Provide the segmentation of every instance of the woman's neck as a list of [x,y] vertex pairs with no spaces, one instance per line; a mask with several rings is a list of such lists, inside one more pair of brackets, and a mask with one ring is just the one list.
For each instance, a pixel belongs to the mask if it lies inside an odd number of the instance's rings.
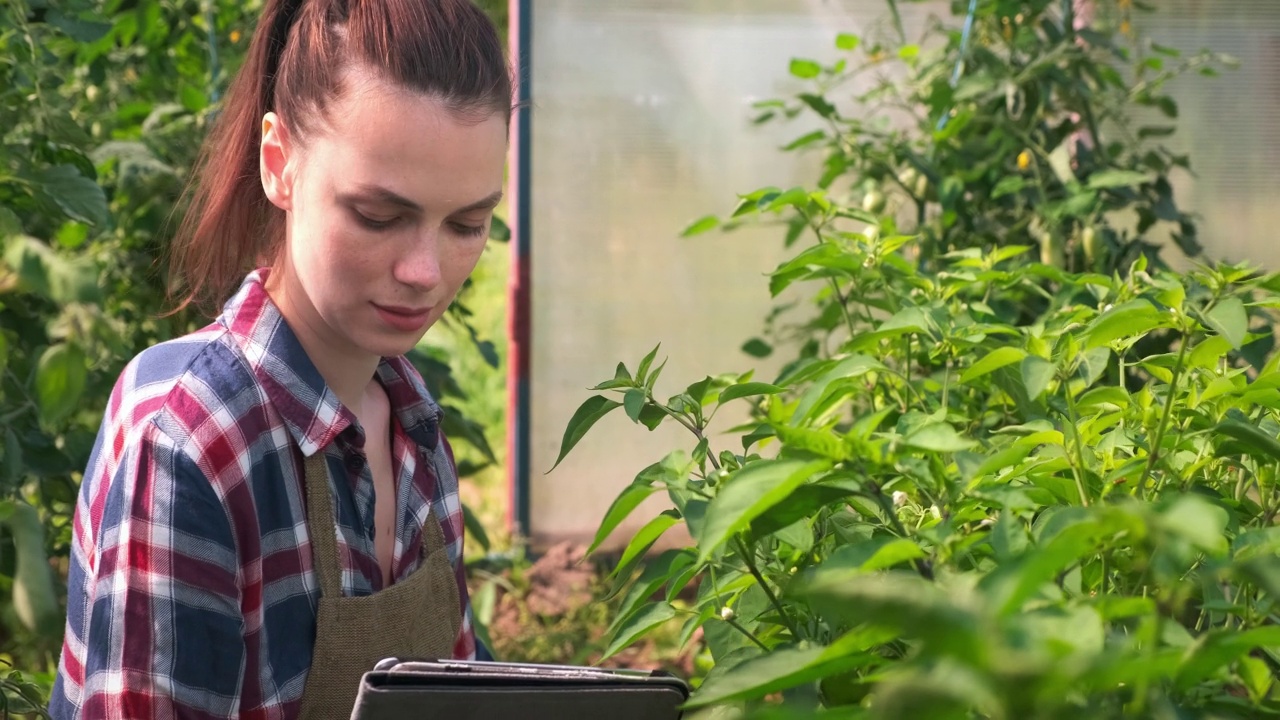
[[374,378],[380,358],[361,349],[335,333],[323,320],[306,294],[296,276],[283,269],[272,269],[268,274],[264,287],[324,380],[343,405],[358,415],[362,413],[368,387]]

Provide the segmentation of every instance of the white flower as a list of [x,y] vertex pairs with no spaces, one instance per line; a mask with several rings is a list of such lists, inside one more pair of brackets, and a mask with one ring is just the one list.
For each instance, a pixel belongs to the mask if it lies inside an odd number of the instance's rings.
[[894,505],[900,507],[906,504],[909,499],[908,495],[902,491],[894,491],[892,495],[892,500]]
[[723,621],[729,621],[733,619],[735,615],[734,611],[730,606],[726,606],[721,608],[720,615]]

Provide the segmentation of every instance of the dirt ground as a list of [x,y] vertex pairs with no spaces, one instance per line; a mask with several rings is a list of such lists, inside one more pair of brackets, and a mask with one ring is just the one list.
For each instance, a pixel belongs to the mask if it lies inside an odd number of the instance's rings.
[[[531,659],[540,662],[564,662],[580,660],[586,664],[596,664],[606,648],[604,633],[612,619],[618,599],[599,607],[603,584],[596,565],[586,560],[585,547],[564,543],[548,549],[523,575],[527,589],[523,597],[501,590],[489,631],[501,659],[510,659],[535,645],[539,646],[538,654],[563,655],[559,659],[536,657]],[[695,636],[683,653],[675,653],[673,648],[663,648],[654,640],[648,638],[602,662],[603,667],[647,669],[662,668],[687,678],[694,672],[693,657],[701,639]]]

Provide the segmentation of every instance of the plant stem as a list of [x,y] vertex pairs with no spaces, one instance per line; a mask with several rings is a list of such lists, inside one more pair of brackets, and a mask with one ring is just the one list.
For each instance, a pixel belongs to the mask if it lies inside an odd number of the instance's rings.
[[733,618],[728,618],[724,620],[732,627],[739,631],[755,644],[763,650],[767,652],[771,649],[766,645],[756,636]]
[[1070,386],[1069,378],[1063,378],[1062,383],[1066,394],[1069,416],[1075,441],[1076,461],[1073,465],[1073,470],[1082,506],[1089,507],[1089,500],[1084,481],[1085,463],[1080,432],[1080,423],[1073,395]]
[[740,553],[743,557],[748,569],[767,596],[770,602],[775,608],[792,634],[797,640],[802,639],[798,627],[777,596],[761,574],[756,564],[753,554],[741,537],[737,535],[734,540]]
[[[1140,490],[1145,487],[1147,481],[1150,477],[1161,452],[1163,437],[1170,421],[1178,385],[1183,370],[1189,342],[1188,334],[1184,330],[1178,356],[1170,380],[1168,392],[1165,399],[1165,407],[1152,445],[1149,454],[1148,460],[1140,480],[1137,486]],[[1157,492],[1164,486],[1163,480],[1156,487]]]
[[848,309],[846,300],[839,287],[838,281],[834,278],[828,278],[831,287],[835,295],[850,334],[850,339],[856,337],[858,333],[852,317]]

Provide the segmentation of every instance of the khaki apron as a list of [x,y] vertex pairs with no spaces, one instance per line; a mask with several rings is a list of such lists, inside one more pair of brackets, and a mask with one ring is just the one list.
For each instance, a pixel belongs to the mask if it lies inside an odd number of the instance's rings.
[[440,522],[432,511],[423,530],[423,563],[409,577],[369,596],[343,597],[341,589],[341,565],[338,553],[332,499],[324,451],[319,451],[306,459],[305,468],[308,520],[314,569],[321,589],[312,664],[304,686],[300,717],[306,720],[350,719],[361,677],[380,660],[391,657],[428,659],[451,658],[461,623],[459,591],[453,567],[449,561]]

